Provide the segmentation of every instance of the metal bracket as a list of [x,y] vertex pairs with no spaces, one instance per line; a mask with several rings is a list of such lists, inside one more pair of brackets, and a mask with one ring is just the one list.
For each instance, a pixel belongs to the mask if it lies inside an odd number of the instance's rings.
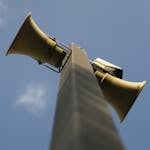
[[[38,61],[38,64],[43,66],[57,73],[61,73],[62,70],[67,62],[71,55],[72,51],[71,49],[65,46],[66,49],[68,49],[65,57],[62,62],[62,65],[57,69],[53,69],[55,68],[51,66]],[[62,45],[62,44],[61,43],[61,45]],[[64,48],[64,45],[63,46]]]

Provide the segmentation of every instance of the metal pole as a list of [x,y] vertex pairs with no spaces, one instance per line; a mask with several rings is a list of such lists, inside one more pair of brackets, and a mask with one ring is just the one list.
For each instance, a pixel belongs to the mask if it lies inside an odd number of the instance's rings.
[[58,95],[57,102],[52,138],[50,150],[120,150],[124,149],[121,141],[106,104],[102,93],[95,76],[87,55],[85,51],[73,43],[71,46],[72,52],[71,56],[62,71],[61,76]]

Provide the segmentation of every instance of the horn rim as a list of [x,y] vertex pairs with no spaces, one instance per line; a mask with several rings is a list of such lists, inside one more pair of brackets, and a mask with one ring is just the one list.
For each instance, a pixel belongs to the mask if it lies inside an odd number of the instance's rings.
[[26,15],[25,19],[20,28],[16,34],[14,39],[8,49],[5,55],[6,56],[10,55],[11,53],[12,55],[12,47],[19,32],[21,31],[22,27],[26,22],[27,21],[32,19],[32,13],[30,12]]

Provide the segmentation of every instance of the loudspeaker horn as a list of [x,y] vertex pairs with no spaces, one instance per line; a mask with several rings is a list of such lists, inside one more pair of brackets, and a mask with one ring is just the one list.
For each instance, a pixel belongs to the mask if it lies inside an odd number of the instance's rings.
[[64,58],[66,54],[66,52],[62,47],[58,45],[55,39],[50,37],[40,30],[40,29],[36,24],[32,18],[31,13],[29,13],[26,18],[23,24],[17,34],[14,40],[8,50],[6,54],[6,55],[13,54],[20,54],[29,56],[36,60],[40,63],[47,63],[54,66],[54,67],[59,68],[61,65]]
[[120,119],[120,122],[122,122],[125,118],[135,101],[139,94],[143,88],[146,82],[147,81],[139,82],[131,82],[120,79],[111,75],[107,73],[104,74],[104,73],[97,71],[96,70],[95,74],[98,80],[98,81],[103,93],[106,100],[116,111]]

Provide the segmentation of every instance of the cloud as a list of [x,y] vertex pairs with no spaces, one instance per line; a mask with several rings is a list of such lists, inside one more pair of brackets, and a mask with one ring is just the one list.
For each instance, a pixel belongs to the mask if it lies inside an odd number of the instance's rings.
[[48,102],[46,96],[46,86],[42,84],[30,84],[26,85],[23,91],[18,97],[16,101],[16,106],[20,106],[24,107],[27,111],[32,113],[36,115],[39,115],[46,109],[47,103]]

